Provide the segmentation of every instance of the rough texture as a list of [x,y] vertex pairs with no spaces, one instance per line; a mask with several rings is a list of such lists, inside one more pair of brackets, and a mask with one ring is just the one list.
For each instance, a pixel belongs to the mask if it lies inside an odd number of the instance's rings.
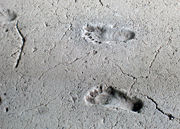
[[[180,11],[180,0],[174,0],[91,0],[90,1],[80,0],[0,0],[2,8],[12,10],[6,14],[2,14],[0,20],[0,129],[90,129],[152,129],[156,128],[161,129],[175,129],[180,128],[180,84],[179,80],[180,76]],[[86,92],[91,88],[100,84],[104,84],[128,91],[132,95],[138,96],[144,103],[144,109],[138,114],[122,110],[116,111],[107,109],[97,105],[91,106],[85,105],[83,98]],[[135,33],[135,38],[126,42],[118,42],[110,44],[93,44],[87,41],[82,38],[82,28],[86,23],[95,24],[113,25],[124,28],[128,28]],[[7,18],[8,15],[14,15]]]

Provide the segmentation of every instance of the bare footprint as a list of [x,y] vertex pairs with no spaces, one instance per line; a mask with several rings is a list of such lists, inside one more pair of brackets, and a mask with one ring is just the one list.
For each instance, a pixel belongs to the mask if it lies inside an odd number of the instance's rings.
[[135,97],[132,98],[127,96],[126,94],[122,92],[117,90],[110,86],[110,87],[104,89],[102,86],[98,86],[100,87],[94,87],[90,90],[88,91],[87,95],[84,96],[85,103],[88,105],[92,105],[96,104],[97,105],[101,105],[105,107],[110,109],[114,109],[117,110],[122,109],[135,112],[140,112],[140,111],[143,106],[143,102],[139,99]]
[[83,32],[82,37],[83,37],[89,42],[91,42],[95,44],[108,43],[111,41],[115,41],[126,42],[129,40],[133,39],[135,37],[135,33],[132,31],[128,29],[124,29],[114,28],[110,26],[94,26],[87,24],[87,25],[83,27]]
[[2,6],[0,6],[0,22],[4,23],[4,24],[8,22],[10,22],[16,19],[17,15],[15,12],[9,9],[2,8]]

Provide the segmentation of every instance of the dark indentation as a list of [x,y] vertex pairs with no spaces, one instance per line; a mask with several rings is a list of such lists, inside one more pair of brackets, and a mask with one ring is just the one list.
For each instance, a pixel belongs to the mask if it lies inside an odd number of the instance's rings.
[[128,100],[132,100],[127,96],[128,95],[124,93],[117,90],[115,91],[118,93],[119,97],[120,97],[126,100],[127,101]]
[[86,28],[83,28],[89,32],[93,32],[94,31],[94,27],[89,25],[88,24]]
[[94,41],[97,43],[99,41]]
[[96,97],[98,95],[98,91],[96,89],[94,92],[90,92],[90,96],[92,97]]
[[0,106],[2,104],[2,100],[0,96]]
[[128,40],[134,39],[135,37],[135,33],[133,31],[127,30],[122,30],[122,33],[125,37],[126,38],[124,42],[126,42]]
[[45,23],[45,27],[49,27],[50,26],[46,21]]
[[[133,104],[132,111],[140,113],[141,108],[142,110],[143,104],[142,100],[141,100],[138,98],[134,97],[132,98],[127,95],[127,94],[120,91],[116,89],[111,86],[110,86],[104,91],[107,92],[109,94],[114,96],[115,97],[121,97],[119,98],[123,99],[128,103],[132,103]],[[172,117],[173,119],[173,116]]]
[[93,50],[93,55],[97,54],[97,51],[95,50]]
[[9,18],[8,17],[9,21],[12,21],[16,19],[17,15],[15,12],[8,9],[7,10],[7,11]]
[[98,29],[101,33],[101,34],[105,32],[107,30],[105,28],[97,26],[97,31]]
[[97,30],[101,32],[102,34],[105,30],[104,29],[98,26],[97,25]]
[[127,39],[130,40],[135,38],[135,33],[131,31],[128,31],[127,35],[126,36]]
[[102,86],[101,84],[99,88],[100,92],[101,94],[102,92]]
[[94,97],[94,93],[92,92],[90,92],[90,96],[93,97]]
[[93,41],[95,40],[93,39],[92,39]]
[[5,110],[7,113],[9,111],[8,107],[6,107]]
[[90,39],[92,39],[92,36],[89,36]]
[[128,100],[132,101],[130,97],[126,96],[128,95],[124,93],[118,90],[117,90],[111,86],[107,88],[106,91],[108,93],[112,95],[113,95],[117,94],[120,98],[125,99],[127,101]]
[[95,90],[94,92],[95,98],[98,94],[98,90]]
[[5,96],[8,94],[4,93],[4,97]]
[[98,42],[100,44],[103,42]]
[[89,36],[91,34],[89,33],[85,33],[85,35]]
[[113,95],[115,95],[115,89],[111,86],[109,86],[106,90],[107,93]]
[[97,29],[101,31],[102,29],[102,27],[101,29],[98,25],[97,28]]
[[10,30],[6,29],[5,28],[5,32],[8,32]]
[[169,120],[172,120],[176,117],[172,116],[172,115],[173,114],[168,114]]
[[132,111],[137,112],[139,113],[143,106],[143,102],[141,100],[137,100],[134,104],[133,109],[132,107]]
[[87,97],[86,100],[91,103],[94,104],[95,104],[95,100],[93,98]]

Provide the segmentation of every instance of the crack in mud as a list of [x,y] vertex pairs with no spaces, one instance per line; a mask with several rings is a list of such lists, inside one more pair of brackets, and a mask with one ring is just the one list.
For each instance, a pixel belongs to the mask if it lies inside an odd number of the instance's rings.
[[21,45],[18,57],[16,61],[15,68],[18,68],[20,62],[22,57],[22,55],[24,48],[26,40],[24,35],[22,33],[20,29],[19,30],[19,25],[17,20],[16,27],[15,25],[16,30],[18,33],[21,39],[22,45]]

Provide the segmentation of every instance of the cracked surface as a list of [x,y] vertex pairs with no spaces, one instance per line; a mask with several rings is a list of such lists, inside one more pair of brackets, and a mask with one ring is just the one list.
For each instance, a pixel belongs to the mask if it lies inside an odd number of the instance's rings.
[[22,33],[19,28],[18,22],[17,20],[16,27],[15,25],[18,35],[19,33],[20,39],[21,37],[22,44],[20,48],[18,56],[16,60],[15,67],[16,69],[19,65],[20,61],[22,57],[23,49],[24,51],[25,41],[26,41],[24,35]]
[[147,96],[147,98],[151,100],[155,105],[157,110],[168,117],[170,119],[168,120],[173,120],[175,118],[172,114],[166,113],[161,109],[159,108],[157,102],[153,99],[151,97]]
[[[0,4],[4,8],[10,10],[9,15],[15,15],[9,18],[12,20],[0,22],[0,128],[5,129],[69,129],[84,129],[88,128],[105,129],[128,129],[152,129],[156,128],[161,129],[175,129],[180,128],[180,80],[179,82],[180,74],[180,35],[180,11],[180,2],[177,0],[149,0],[144,0],[140,1],[136,0],[115,0],[111,1],[107,0],[94,0],[90,1],[76,0],[72,1],[54,0],[50,1],[36,0],[30,1],[18,0],[14,1],[10,0],[1,0]],[[122,110],[117,112],[98,106],[94,106],[90,107],[86,106],[83,100],[84,95],[92,86],[103,84],[114,87],[118,90],[125,89],[128,95],[136,96],[144,102],[144,106],[140,114],[131,113]],[[105,44],[97,45],[88,43],[82,38],[81,34],[82,26],[87,23],[91,23],[94,25],[101,23],[106,26],[111,25],[118,27],[128,28],[136,34],[135,38],[125,43],[118,43],[109,45]]]

